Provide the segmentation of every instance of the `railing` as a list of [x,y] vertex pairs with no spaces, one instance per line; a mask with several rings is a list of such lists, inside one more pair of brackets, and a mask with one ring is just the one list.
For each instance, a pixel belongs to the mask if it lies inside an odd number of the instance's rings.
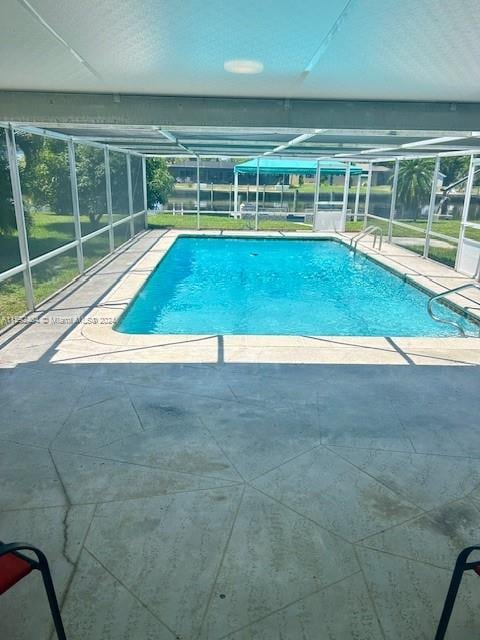
[[381,251],[383,239],[383,232],[380,226],[369,225],[371,226],[366,227],[363,231],[351,238],[350,243],[350,247],[353,248],[354,253],[356,253],[358,242],[368,235],[372,233],[374,237],[373,244],[373,248],[376,248],[377,237],[379,237],[379,243],[378,250]]
[[458,331],[462,337],[468,337],[460,323],[453,320],[442,318],[434,313],[432,309],[434,302],[450,294],[455,293],[470,288],[474,288],[480,291],[480,284],[474,283],[468,283],[433,296],[429,299],[427,307],[428,312],[431,318],[436,321],[455,327]]
[[[136,152],[37,128],[0,124],[0,155],[10,176],[2,186],[2,196],[11,203],[14,218],[12,226],[5,235],[7,251],[7,267],[10,259],[15,266],[0,272],[0,307],[6,312],[7,322],[3,322],[0,313],[0,327],[9,322],[8,318],[12,318],[34,309],[61,286],[58,282],[66,283],[85,272],[86,266],[90,267],[146,226],[147,201],[146,186],[146,158]],[[64,222],[58,221],[51,225],[59,228],[59,245],[49,250],[49,242],[38,243],[38,236],[29,233],[24,203],[29,200],[29,183],[20,171],[18,152],[23,140],[27,140],[29,147],[41,151],[45,142],[54,140],[57,146],[48,152],[68,165],[67,173],[58,174],[58,180],[41,207],[31,207],[30,214],[31,222],[37,225],[36,215],[50,213],[53,222],[57,213],[63,212],[63,218],[70,216],[66,232],[62,227]],[[18,289],[18,294],[12,295],[12,306],[22,311],[11,313],[7,289],[3,284],[14,277],[18,279],[10,282]],[[80,208],[79,197],[78,174],[84,175],[84,184],[89,195]],[[57,212],[58,194],[71,194],[71,206]],[[84,162],[80,171],[76,160],[87,147],[100,153],[83,156]],[[32,270],[57,258],[61,258],[52,269],[38,269],[32,278]],[[98,221],[88,221],[86,201],[90,202]],[[90,232],[91,227],[97,225],[101,227]],[[115,176],[113,193],[111,176]],[[52,172],[56,165],[52,164],[48,170]],[[74,264],[69,260],[76,253]],[[92,244],[92,240],[98,237],[98,243]],[[65,277],[59,275],[65,268]],[[98,175],[98,184],[93,178]],[[114,221],[115,213],[120,218]],[[117,210],[113,211],[115,200]]]

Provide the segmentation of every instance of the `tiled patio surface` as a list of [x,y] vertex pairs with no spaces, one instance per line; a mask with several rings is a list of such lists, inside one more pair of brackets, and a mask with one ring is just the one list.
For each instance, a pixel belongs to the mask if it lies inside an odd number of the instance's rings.
[[[479,370],[475,358],[446,357],[444,352],[417,359],[394,350],[399,362],[354,364],[348,359],[298,364],[276,362],[265,344],[257,363],[242,356],[241,340],[234,350],[219,339],[189,362],[162,362],[161,347],[134,347],[131,351],[85,339],[76,326],[54,320],[76,317],[95,307],[131,267],[159,240],[159,232],[147,234],[61,294],[42,312],[39,324],[17,327],[0,338],[0,540],[29,540],[44,549],[51,561],[69,640],[350,640],[432,640],[456,555],[465,546],[480,542],[480,473]],[[0,637],[10,640],[48,640],[52,634],[39,576],[31,576],[0,598]],[[480,637],[480,583],[477,577],[465,576],[448,638],[462,640]],[[475,351],[475,338],[460,342],[465,357]]]

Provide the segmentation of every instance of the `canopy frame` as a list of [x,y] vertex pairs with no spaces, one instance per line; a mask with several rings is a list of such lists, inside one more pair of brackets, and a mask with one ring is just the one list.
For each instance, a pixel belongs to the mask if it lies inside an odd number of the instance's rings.
[[234,166],[234,216],[241,216],[239,196],[239,175],[256,175],[255,229],[258,229],[258,195],[260,174],[281,175],[310,175],[315,176],[315,186],[313,210],[315,229],[315,221],[318,215],[319,205],[318,201],[319,191],[320,175],[345,175],[342,205],[342,219],[346,218],[350,181],[352,176],[358,176],[358,191],[363,170],[349,161],[345,162],[333,159],[320,159],[314,160],[301,158],[257,157]]

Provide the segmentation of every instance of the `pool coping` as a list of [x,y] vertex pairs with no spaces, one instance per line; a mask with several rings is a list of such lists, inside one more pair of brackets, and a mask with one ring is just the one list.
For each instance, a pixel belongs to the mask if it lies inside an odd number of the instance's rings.
[[[334,240],[347,245],[354,234],[298,232],[262,232],[206,230],[172,230],[168,231],[157,240],[150,250],[128,269],[114,288],[88,313],[72,338],[79,337],[90,342],[89,354],[94,354],[97,346],[99,354],[119,362],[199,362],[210,363],[221,362],[331,363],[346,364],[480,364],[480,340],[473,338],[451,337],[394,337],[231,335],[195,335],[173,334],[142,335],[121,333],[115,330],[114,326],[178,237],[187,236],[317,239]],[[381,253],[372,246],[372,240],[368,238],[359,245],[359,252],[429,294],[433,295],[473,280],[441,264],[425,259],[417,254],[396,244],[384,243]],[[455,306],[480,322],[480,292],[471,290],[466,293],[452,295],[450,299]]]

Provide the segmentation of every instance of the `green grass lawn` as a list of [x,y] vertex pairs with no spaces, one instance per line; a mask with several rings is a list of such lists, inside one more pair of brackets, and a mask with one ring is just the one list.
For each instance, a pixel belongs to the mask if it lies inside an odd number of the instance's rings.
[[[70,242],[74,239],[73,216],[47,213],[33,213],[32,224],[29,230],[29,250],[32,258],[44,254]],[[37,304],[65,285],[78,275],[76,248],[32,268],[32,276],[35,300]],[[26,307],[23,283],[23,275],[19,274],[0,284],[0,328],[8,323],[10,317],[20,315],[26,311]],[[17,234],[0,235],[0,273],[20,263]],[[104,233],[83,244],[85,269],[89,267],[109,252],[108,233]],[[87,216],[81,216],[82,234],[85,235],[105,225],[106,216],[97,224],[92,224]],[[123,224],[116,230],[122,230],[126,228]]]
[[[457,252],[457,246],[454,244],[448,247],[438,247],[431,244],[429,248],[429,258],[453,268],[455,264]],[[439,220],[432,222],[432,231],[458,239],[460,232],[460,220]],[[415,237],[415,233],[408,229],[401,227],[397,227],[397,235],[401,234],[405,237]],[[424,246],[423,242],[418,245],[407,245],[409,249],[419,254],[423,255]],[[407,223],[424,231],[426,226],[426,222],[404,221]],[[480,230],[471,229],[468,236],[476,240],[480,240]],[[432,241],[436,240],[433,236]]]
[[[460,232],[460,220],[440,220],[438,221],[433,221],[432,226],[432,231],[458,239]],[[480,229],[466,228],[466,237],[475,240],[480,241]],[[412,224],[415,226],[423,225],[426,223],[422,223],[406,221],[408,224]]]
[[[432,231],[444,235],[449,236],[455,239],[458,239],[460,232],[460,220],[434,220],[432,223]],[[426,220],[419,220],[401,219],[399,222],[409,225],[424,232],[426,228]],[[471,239],[480,241],[480,229],[474,229],[470,228],[466,230],[466,236]],[[399,229],[404,237],[418,237],[418,235],[413,229],[411,230],[407,228],[398,226],[397,228]],[[388,221],[379,220],[375,218],[370,222],[386,228],[388,227]]]
[[346,232],[360,232],[363,228],[363,221],[359,221],[355,222],[351,221],[347,221],[346,224]]
[[429,258],[442,263],[448,266],[453,268],[455,264],[457,252],[457,246],[452,246],[451,248],[443,247],[435,247],[429,246]]
[[[238,219],[228,216],[223,216],[207,215],[201,214],[200,218],[201,224],[201,229],[243,230],[252,230],[254,227],[254,219],[252,215],[248,218]],[[197,215],[188,215],[156,214],[148,216],[148,224],[149,228],[166,228],[189,229],[196,229],[197,223]],[[302,230],[306,231],[311,230],[311,226],[290,221],[284,220],[269,220],[259,216],[259,230],[283,230],[287,231],[298,230]]]
[[[66,215],[47,213],[34,213],[32,217],[32,224],[28,232],[30,257],[33,258],[44,254],[75,240],[73,220],[72,215]],[[17,265],[19,261],[18,239],[16,233],[9,235],[0,235],[0,272]],[[81,216],[82,235],[86,235],[105,225],[107,221],[106,215],[97,223],[92,224],[87,216]]]
[[[426,225],[425,220],[417,221],[402,219],[402,223],[410,225],[411,229],[394,223],[393,228],[393,239],[401,245],[401,238],[418,238],[418,244],[407,242],[404,246],[413,252],[423,256],[424,248],[424,237]],[[456,259],[457,247],[454,243],[448,247],[429,246],[429,258],[442,263],[450,267],[454,267]],[[440,220],[432,222],[432,231],[457,239],[460,232],[460,220]],[[373,224],[381,227],[385,236],[388,232],[388,220],[369,219],[369,224]],[[480,241],[480,230],[470,229],[468,237]],[[435,236],[431,239],[435,240]]]

